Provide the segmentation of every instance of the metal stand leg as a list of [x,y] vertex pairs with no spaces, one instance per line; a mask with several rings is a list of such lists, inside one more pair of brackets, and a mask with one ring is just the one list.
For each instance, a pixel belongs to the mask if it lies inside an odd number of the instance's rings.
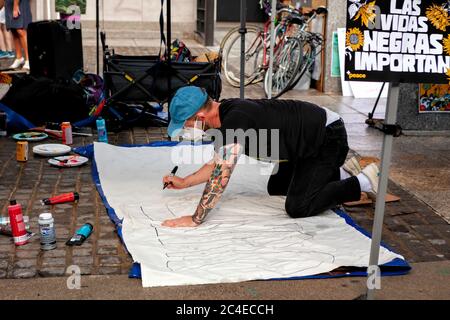
[[241,0],[240,3],[240,21],[241,45],[240,68],[240,98],[243,99],[245,98],[245,48],[246,26],[246,0]]
[[269,68],[267,72],[269,72],[269,77],[268,81],[269,87],[269,92],[268,99],[272,99],[272,92],[273,84],[272,86],[273,76],[274,52],[275,40],[275,36],[274,31],[275,27],[276,9],[277,0],[272,0],[271,20],[270,37],[269,59]]
[[373,119],[374,114],[378,105],[380,99],[385,87],[386,83],[384,82],[382,86],[376,101],[373,109],[371,113],[369,113],[369,120]]
[[[372,236],[371,248],[369,266],[378,266],[383,223],[385,207],[385,201],[387,190],[389,174],[389,170],[392,153],[392,148],[394,136],[389,134],[385,134],[384,138],[381,163],[380,180],[377,195],[374,222]],[[386,118],[385,120],[388,125],[395,125],[397,117],[399,94],[399,83],[391,83],[389,87],[389,92],[386,113]],[[367,294],[367,300],[374,300],[375,288],[369,288]]]
[[[100,48],[99,50],[100,44],[100,35],[99,31],[100,27],[99,22],[100,18],[99,17],[99,0],[96,0],[96,67],[97,75],[100,75]],[[104,10],[104,8],[101,9]]]
[[[169,95],[168,102],[168,106],[169,108],[171,102],[172,96],[172,84],[171,80],[172,76],[172,69],[171,64],[172,64],[170,56],[171,50],[171,44],[172,40],[171,39],[172,35],[171,30],[171,1],[173,0],[168,0],[166,9],[167,13],[166,12],[167,20],[167,28],[166,26],[167,31],[166,42],[167,40],[166,46],[167,44],[166,51],[166,59],[168,66],[169,73],[168,74],[168,89]],[[169,110],[168,115],[168,120],[170,123],[171,119],[171,115]]]

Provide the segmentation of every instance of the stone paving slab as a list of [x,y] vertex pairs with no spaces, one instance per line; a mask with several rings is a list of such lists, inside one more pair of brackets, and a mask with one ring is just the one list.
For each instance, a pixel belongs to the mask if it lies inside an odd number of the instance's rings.
[[[59,300],[63,299],[76,300],[203,300],[350,300],[358,299],[367,292],[366,277],[354,278],[320,279],[297,281],[293,280],[277,281],[254,281],[235,283],[215,284],[191,286],[174,286],[150,288],[143,288],[139,280],[129,279],[124,275],[109,275],[105,276],[81,276],[81,290],[68,290],[66,278],[42,278],[11,280],[7,279],[0,282],[7,290],[0,290],[0,300]],[[450,261],[442,262],[428,262],[413,264],[411,272],[407,276],[389,277],[384,277],[381,282],[381,289],[375,293],[375,298],[379,300],[450,300],[450,290],[448,285],[450,274]]]

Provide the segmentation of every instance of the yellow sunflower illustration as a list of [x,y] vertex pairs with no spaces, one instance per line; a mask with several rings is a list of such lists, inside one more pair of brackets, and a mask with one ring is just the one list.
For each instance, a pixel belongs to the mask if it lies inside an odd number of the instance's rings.
[[443,31],[446,31],[446,29],[450,24],[450,19],[449,15],[447,11],[444,7],[434,4],[429,7],[428,7],[426,11],[426,15],[428,19],[436,29]]
[[448,35],[447,38],[444,38],[443,41],[444,50],[447,54],[448,55],[450,56],[450,35]]
[[361,18],[361,26],[365,26],[367,27],[369,26],[369,22],[374,23],[376,16],[375,9],[376,5],[376,1],[373,1],[366,4],[362,5],[358,12],[354,18],[353,20],[356,21]]
[[359,28],[352,28],[347,31],[346,36],[346,46],[351,48],[354,51],[358,51],[364,44],[364,36],[363,34]]

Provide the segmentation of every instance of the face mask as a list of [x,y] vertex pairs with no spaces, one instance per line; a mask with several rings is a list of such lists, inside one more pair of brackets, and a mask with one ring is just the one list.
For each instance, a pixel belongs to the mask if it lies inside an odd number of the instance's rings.
[[196,119],[193,127],[184,127],[182,136],[183,140],[190,140],[194,141],[201,140],[205,134],[204,127],[205,129],[204,122],[200,120]]

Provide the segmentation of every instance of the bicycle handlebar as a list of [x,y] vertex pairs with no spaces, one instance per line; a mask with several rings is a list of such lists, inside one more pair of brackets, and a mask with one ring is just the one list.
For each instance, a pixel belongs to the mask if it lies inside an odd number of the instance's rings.
[[302,30],[305,30],[306,28],[312,20],[313,20],[319,15],[328,13],[328,9],[322,6],[321,6],[316,9],[314,9],[308,14],[309,18],[306,22],[302,27]]
[[[280,7],[282,8],[278,9],[277,8],[276,15],[278,15],[282,13],[296,14],[300,14],[298,10],[290,8],[291,7]],[[267,15],[271,16],[271,12]]]

